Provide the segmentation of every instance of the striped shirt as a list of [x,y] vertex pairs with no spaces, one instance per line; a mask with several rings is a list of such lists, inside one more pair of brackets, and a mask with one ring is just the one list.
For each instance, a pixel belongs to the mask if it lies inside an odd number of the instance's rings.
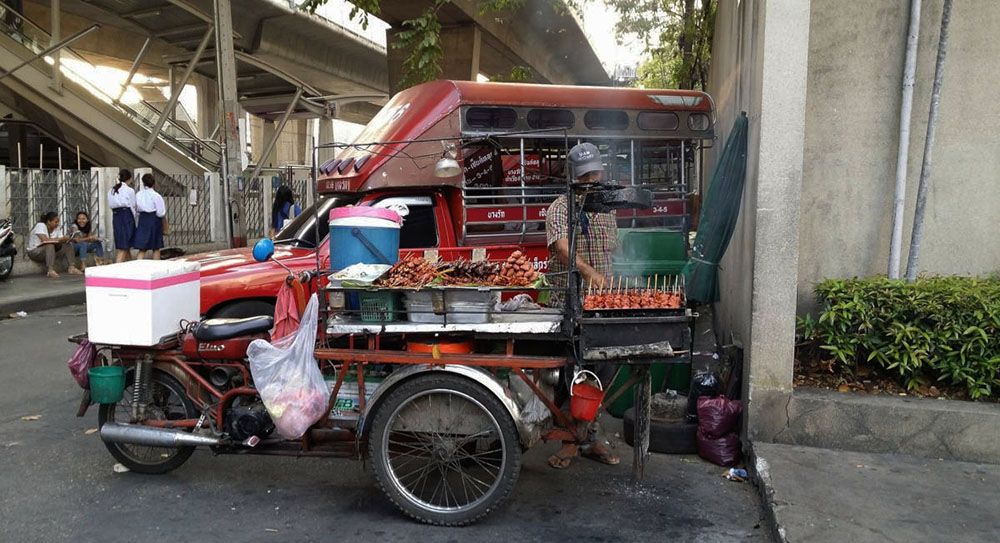
[[[584,215],[578,219],[576,239],[577,243],[576,254],[585,262],[605,277],[610,277],[612,273],[612,254],[618,245],[618,231],[615,215],[611,213],[581,213],[579,204],[576,211]],[[547,274],[554,274],[567,271],[567,267],[558,259],[552,247],[555,242],[569,237],[568,214],[567,200],[565,195],[560,195],[549,207],[546,214],[546,224],[547,244],[550,251]],[[565,275],[552,275],[547,278],[552,286],[565,288],[566,284]],[[557,305],[562,296],[556,290],[549,304]]]

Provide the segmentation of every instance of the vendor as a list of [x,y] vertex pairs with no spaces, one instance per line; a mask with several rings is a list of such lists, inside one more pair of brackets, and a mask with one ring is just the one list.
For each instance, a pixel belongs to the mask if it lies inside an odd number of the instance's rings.
[[[594,144],[582,143],[573,147],[568,154],[568,161],[574,181],[573,192],[578,204],[575,208],[579,214],[576,236],[576,267],[580,273],[583,286],[601,287],[610,279],[612,268],[612,253],[616,249],[618,236],[616,219],[614,213],[591,213],[582,211],[582,199],[585,187],[602,181],[604,170],[600,152]],[[558,288],[566,286],[566,273],[569,263],[569,233],[567,197],[561,194],[548,208],[546,216],[546,230],[549,253],[547,276],[555,289],[550,304],[561,305],[562,292]],[[586,456],[611,465],[620,463],[618,457],[612,455],[597,434],[596,423],[590,427],[588,443],[564,442],[559,452],[549,458],[549,463],[553,468],[562,469],[568,467],[578,452]],[[604,385],[609,384],[614,375],[614,366],[607,364],[595,371]]]

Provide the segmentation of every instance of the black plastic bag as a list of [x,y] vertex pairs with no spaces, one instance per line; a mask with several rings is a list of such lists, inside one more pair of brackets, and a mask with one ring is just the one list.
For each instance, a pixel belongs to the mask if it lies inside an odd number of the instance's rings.
[[704,396],[697,401],[698,430],[708,438],[713,439],[738,431],[742,406],[741,402],[737,400],[730,400],[723,396],[713,398]]
[[707,436],[700,429],[697,433],[697,444],[699,456],[704,459],[720,466],[729,467],[736,465],[739,461],[741,452],[739,436],[735,431],[724,435],[718,438],[711,438]]
[[697,372],[692,378],[688,396],[687,411],[687,417],[690,422],[697,421],[698,416],[697,412],[698,398],[702,396],[706,396],[713,397],[718,395],[721,380],[718,374],[706,372]]

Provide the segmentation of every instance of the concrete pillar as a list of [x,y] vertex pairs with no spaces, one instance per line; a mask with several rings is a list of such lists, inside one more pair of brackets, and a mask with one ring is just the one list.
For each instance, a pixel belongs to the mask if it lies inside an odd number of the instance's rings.
[[[441,79],[464,80],[475,81],[479,73],[482,41],[482,32],[476,24],[442,28],[440,38],[443,54]],[[402,90],[402,82],[405,76],[403,63],[409,54],[409,50],[399,48],[394,45],[399,42],[397,29],[387,29],[387,66],[390,95]]]
[[9,181],[7,175],[6,166],[0,165],[0,219],[11,218],[11,207],[9,191]]
[[219,172],[206,172],[204,175],[209,191],[210,236],[213,243],[222,243],[227,241],[227,236],[225,224],[226,217],[225,202],[221,178]]
[[95,167],[91,169],[92,174],[96,175],[98,187],[97,191],[99,222],[101,231],[105,233],[105,236],[110,246],[114,248],[113,229],[113,219],[107,196],[112,187],[117,183],[119,168],[113,167]]
[[[770,441],[786,424],[786,407],[792,392],[794,354],[800,196],[802,184],[810,10],[810,0],[759,0],[747,9],[757,9],[757,22],[744,28],[752,28],[752,74],[746,84],[754,97],[749,101],[751,130],[748,152],[747,193],[743,233],[733,239],[752,239],[752,283],[750,287],[749,340],[745,347],[745,363],[748,434],[752,440]],[[744,274],[750,270],[742,269],[734,272]]]
[[[222,102],[222,131],[225,148],[222,171],[225,177],[241,176],[245,157],[245,116],[237,100],[236,62],[233,42],[232,9],[230,0],[214,0],[214,15],[218,72],[218,80]],[[231,199],[233,225],[232,232],[232,246],[242,247],[246,245],[246,228],[242,198],[236,197]]]
[[136,192],[141,191],[143,186],[141,180],[143,175],[148,174],[152,174],[154,170],[150,167],[142,167],[140,168],[135,168],[133,171],[133,178],[135,181],[135,188]]
[[267,156],[263,156],[259,155],[266,147],[268,143],[275,137],[276,129],[276,123],[272,120],[264,119],[262,126],[262,136],[260,142],[254,142],[255,154],[258,154],[257,159],[257,163],[267,167],[274,167],[277,163],[277,157],[278,145],[272,146]]
[[198,130],[198,135],[202,138],[207,139],[211,136],[213,131],[220,120],[218,105],[218,89],[215,81],[206,77],[194,73],[191,78],[195,85],[197,94],[197,103],[196,122]]
[[310,121],[306,119],[299,119],[294,122],[293,127],[295,138],[295,152],[294,157],[290,162],[293,164],[309,164],[309,128],[308,126]]
[[[334,123],[334,117],[321,117],[318,124],[317,145],[330,144],[335,142]],[[317,166],[322,164],[336,155],[337,149],[331,148],[318,148],[317,158],[318,162]]]

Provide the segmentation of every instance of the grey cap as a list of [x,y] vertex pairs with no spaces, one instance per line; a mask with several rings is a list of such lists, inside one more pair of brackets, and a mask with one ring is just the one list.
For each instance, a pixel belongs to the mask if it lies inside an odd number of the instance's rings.
[[603,171],[603,165],[599,149],[594,144],[585,142],[577,145],[570,149],[568,156],[574,179],[577,179],[585,174],[596,171]]

